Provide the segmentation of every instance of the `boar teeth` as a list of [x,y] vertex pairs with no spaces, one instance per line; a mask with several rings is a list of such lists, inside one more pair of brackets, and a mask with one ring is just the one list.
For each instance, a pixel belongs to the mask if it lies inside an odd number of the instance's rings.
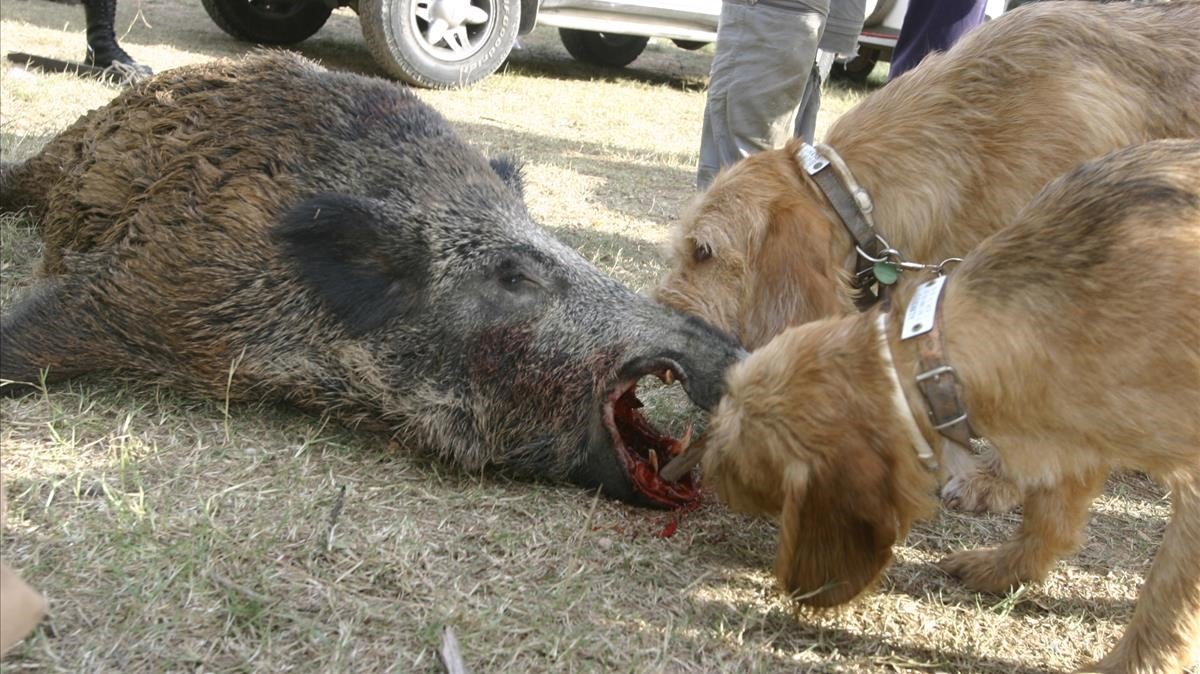
[[687,446],[677,455],[668,461],[659,472],[660,480],[671,483],[678,482],[689,474],[696,465],[700,463],[705,453],[706,445],[703,437],[693,445]]
[[672,370],[668,368],[669,369],[664,369],[660,376],[661,379],[665,384],[670,385],[675,382],[675,376]]
[[676,456],[687,450],[691,442],[693,431],[693,424],[691,420],[689,420],[686,425],[684,432],[680,439],[672,446],[671,455]]
[[648,451],[648,460],[654,472],[658,474],[659,468],[659,464],[657,452],[653,448]]

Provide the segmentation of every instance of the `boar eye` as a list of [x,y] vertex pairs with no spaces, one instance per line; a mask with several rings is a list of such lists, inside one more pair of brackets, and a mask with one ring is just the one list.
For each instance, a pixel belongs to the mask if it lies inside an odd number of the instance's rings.
[[693,258],[696,263],[702,263],[712,258],[713,254],[712,248],[709,244],[706,243],[702,244],[697,244],[693,252]]
[[495,269],[495,279],[502,288],[509,292],[520,292],[540,287],[538,281],[526,271],[520,263],[512,260],[505,260]]
[[535,282],[528,276],[520,272],[506,272],[500,276],[500,284],[509,290],[515,290],[524,285],[535,285]]

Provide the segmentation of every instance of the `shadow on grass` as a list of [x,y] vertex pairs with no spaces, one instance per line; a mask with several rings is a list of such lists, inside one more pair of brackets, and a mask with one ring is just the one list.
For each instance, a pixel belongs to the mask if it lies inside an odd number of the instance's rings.
[[[985,655],[892,643],[878,636],[825,625],[794,616],[785,611],[773,610],[760,614],[760,620],[746,621],[744,615],[723,602],[696,600],[701,614],[726,614],[727,624],[741,624],[745,627],[738,637],[750,643],[770,643],[781,665],[793,665],[797,671],[816,672],[834,672],[857,671],[870,666],[901,671],[930,669],[948,671],[1001,672],[1008,674],[1044,674],[1046,670],[1021,664],[1012,660]],[[791,656],[794,652],[816,655],[822,661],[798,663]]]
[[654,52],[652,47],[640,59],[629,65],[621,68],[598,66],[576,61],[544,49],[527,49],[515,50],[502,68],[518,74],[564,80],[590,81],[594,80],[635,82],[650,85],[663,86],[682,91],[700,91],[706,87],[711,57],[688,54],[680,49],[681,55]]
[[873,73],[870,79],[863,82],[857,82],[846,79],[832,78],[826,81],[826,90],[832,93],[837,92],[855,93],[862,95],[871,93],[879,89],[886,84],[885,78]]
[[[598,144],[548,136],[531,129],[519,129],[507,124],[483,122],[457,122],[454,126],[463,136],[474,144],[487,143],[489,154],[512,154],[530,164],[558,166],[568,163],[572,172],[587,178],[595,178],[593,196],[590,200],[610,210],[632,218],[654,220],[665,225],[674,221],[682,205],[694,195],[694,172],[690,167],[695,157],[682,154],[658,156],[639,163],[611,158],[613,151]],[[579,213],[583,215],[586,205],[580,204]]]
[[[876,586],[864,592],[864,596],[872,594],[903,594],[925,604],[960,607],[968,610],[1026,617],[1069,616],[1083,623],[1098,624],[1104,621],[1125,622],[1132,615],[1134,604],[1132,600],[1079,597],[1056,597],[1045,594],[1034,584],[1020,594],[1000,595],[974,592],[966,588],[961,581],[942,571],[932,562],[892,562]],[[762,540],[772,540],[774,536],[764,535],[761,523],[752,522],[746,527],[722,532],[719,536],[706,538],[702,545],[696,547],[697,554],[714,566],[758,568],[768,572],[773,563],[774,548],[762,549]],[[748,555],[747,550],[755,551]]]
[[897,562],[890,566],[877,592],[904,594],[923,603],[960,607],[973,611],[1026,617],[1069,616],[1083,623],[1095,624],[1105,621],[1125,622],[1132,614],[1135,602],[1131,600],[1081,597],[1057,597],[1045,594],[1035,583],[1022,590],[1005,595],[975,592],[965,587],[960,580],[947,574],[935,565],[916,562]]
[[[904,594],[922,604],[957,607],[968,611],[1035,619],[1053,616],[1068,618],[1081,624],[1100,625],[1107,623],[1126,624],[1134,611],[1135,600],[1098,596],[1056,596],[1036,583],[1016,592],[1005,595],[975,592],[965,587],[961,581],[938,568],[935,562],[897,560],[891,563],[876,586],[864,594]],[[755,569],[769,573],[774,561],[776,534],[764,520],[748,518],[744,526],[728,528],[706,538],[693,548],[708,566]],[[1090,551],[1086,545],[1082,552],[1059,561],[1059,565],[1102,575],[1115,568],[1128,573],[1145,573],[1148,569],[1150,552],[1141,549],[1130,555],[1113,555],[1110,547],[1102,546]],[[1002,542],[1012,530],[1011,526],[995,527],[1002,517],[991,517],[988,522],[986,539],[946,549],[931,536],[926,540],[908,541],[911,547],[941,556],[950,552]],[[1118,518],[1131,530],[1145,526],[1145,518],[1129,515]],[[913,652],[909,655],[925,657],[929,654]],[[1005,662],[986,663],[999,667]],[[1090,557],[1097,558],[1093,563],[1086,560]],[[772,541],[764,548],[764,541]]]

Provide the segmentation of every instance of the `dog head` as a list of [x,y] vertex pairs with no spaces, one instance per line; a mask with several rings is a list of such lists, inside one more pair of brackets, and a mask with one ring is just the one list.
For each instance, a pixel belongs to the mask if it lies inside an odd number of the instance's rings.
[[750,350],[763,344],[785,327],[852,311],[853,302],[847,280],[844,236],[832,210],[793,158],[799,141],[792,141],[785,149],[754,154],[721,173],[709,189],[688,206],[673,233],[668,255],[670,270],[657,288],[658,300],[702,317],[735,335]]
[[780,528],[775,573],[783,590],[802,603],[817,607],[834,606],[851,600],[872,584],[891,559],[891,546],[906,534],[911,523],[931,508],[933,479],[920,465],[894,408],[876,334],[867,315],[827,320],[788,329],[729,371],[726,392],[706,432],[707,452],[703,464],[705,480],[733,510],[778,517]]

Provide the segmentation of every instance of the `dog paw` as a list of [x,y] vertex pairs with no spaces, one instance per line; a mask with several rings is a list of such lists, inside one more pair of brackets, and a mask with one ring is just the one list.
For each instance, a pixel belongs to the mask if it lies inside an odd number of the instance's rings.
[[999,476],[983,471],[974,471],[964,476],[952,476],[941,489],[941,499],[948,508],[977,513],[990,512],[998,513],[1009,512],[1021,503],[1022,497],[1015,485]]
[[969,588],[975,591],[997,594],[1003,594],[1020,585],[1023,580],[1014,570],[1011,564],[1007,563],[999,548],[983,548],[954,553],[942,559],[937,565],[945,572],[960,579]]

